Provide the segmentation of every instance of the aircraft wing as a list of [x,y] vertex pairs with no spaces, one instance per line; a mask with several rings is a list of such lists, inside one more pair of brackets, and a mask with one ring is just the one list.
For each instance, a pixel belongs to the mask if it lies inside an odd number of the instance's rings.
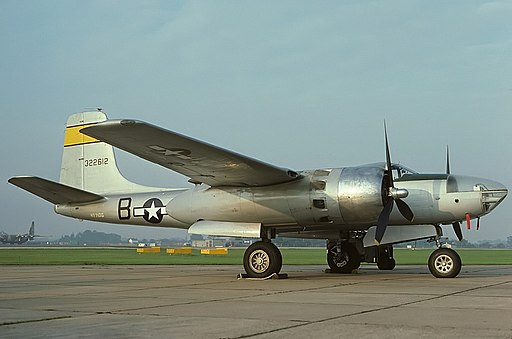
[[20,177],[14,177],[9,179],[8,182],[44,199],[54,204],[79,203],[86,203],[104,199],[102,196],[65,185],[37,177],[29,176],[22,176]]
[[260,186],[276,184],[291,181],[299,177],[299,174],[288,169],[280,168],[228,150],[137,120],[110,120],[89,127],[83,128],[80,132],[112,145],[149,161],[160,165],[189,177],[191,183],[203,183],[213,186]]

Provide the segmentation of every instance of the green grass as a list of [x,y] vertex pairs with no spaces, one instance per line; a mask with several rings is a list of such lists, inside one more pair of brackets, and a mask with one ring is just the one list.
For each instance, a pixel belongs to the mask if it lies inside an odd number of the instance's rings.
[[[194,265],[219,265],[228,264],[241,265],[245,249],[229,249],[228,255],[201,255],[199,250],[194,250],[192,255],[168,255],[163,248],[161,253],[146,253],[138,254],[135,249],[89,248],[0,248],[0,265],[142,265],[171,265],[175,264]],[[512,250],[470,249],[457,249],[462,259],[464,265],[478,265],[499,264],[512,265]],[[326,264],[325,249],[311,248],[296,249],[292,248],[281,248],[284,264],[298,265],[303,264]],[[433,249],[419,249],[415,250],[403,249],[394,249],[394,256],[398,265],[426,264]]]

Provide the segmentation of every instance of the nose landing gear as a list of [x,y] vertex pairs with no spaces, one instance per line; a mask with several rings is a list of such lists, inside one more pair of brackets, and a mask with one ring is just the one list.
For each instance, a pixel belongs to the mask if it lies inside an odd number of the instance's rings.
[[449,248],[439,248],[430,255],[428,262],[428,266],[431,273],[434,277],[441,278],[451,278],[456,277],[459,273],[462,266],[462,262],[460,257],[457,252]]

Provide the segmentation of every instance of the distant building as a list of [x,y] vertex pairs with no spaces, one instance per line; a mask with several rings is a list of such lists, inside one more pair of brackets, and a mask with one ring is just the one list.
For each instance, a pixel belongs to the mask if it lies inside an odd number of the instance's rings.
[[192,247],[199,248],[204,248],[223,247],[225,244],[226,240],[224,239],[205,239],[203,240],[192,240]]

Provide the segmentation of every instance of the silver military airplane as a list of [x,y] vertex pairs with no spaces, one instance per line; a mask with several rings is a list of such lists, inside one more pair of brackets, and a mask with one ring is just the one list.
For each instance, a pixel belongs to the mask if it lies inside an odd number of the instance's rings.
[[[386,162],[343,168],[327,168],[299,171],[279,167],[137,120],[108,120],[102,111],[75,113],[68,118],[59,183],[32,176],[13,177],[7,181],[54,204],[56,213],[75,218],[111,223],[188,229],[188,233],[217,236],[261,238],[245,250],[243,264],[248,276],[264,278],[280,272],[282,264],[281,252],[270,240],[277,236],[326,239],[327,259],[331,272],[348,273],[359,267],[361,262],[374,262],[382,270],[394,269],[393,244],[422,239],[434,240],[439,248],[432,253],[428,262],[429,271],[437,278],[457,277],[462,265],[459,255],[441,243],[442,225],[452,225],[458,238],[462,240],[461,221],[471,222],[491,212],[506,197],[508,190],[500,183],[485,179],[449,174],[421,174],[392,162],[386,133]],[[194,187],[177,189],[146,187],[130,182],[121,175],[117,167],[112,146],[187,176]]]
[[38,235],[35,235],[34,230],[34,221],[32,221],[32,223],[28,233],[24,234],[8,234],[4,232],[0,232],[0,242],[4,244],[22,244],[30,240],[32,240]]

